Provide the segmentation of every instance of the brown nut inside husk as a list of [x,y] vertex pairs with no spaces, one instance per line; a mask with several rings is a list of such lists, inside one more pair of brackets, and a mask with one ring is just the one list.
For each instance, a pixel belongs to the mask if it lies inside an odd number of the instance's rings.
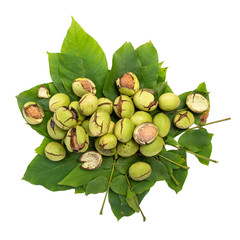
[[24,104],[22,112],[25,119],[29,124],[34,125],[40,124],[42,122],[45,115],[43,110],[41,106],[35,102],[28,102]]
[[120,93],[129,96],[133,96],[139,89],[139,82],[136,76],[136,75],[131,72],[124,73],[121,77],[116,80],[116,84],[118,88]]
[[95,151],[88,151],[81,156],[80,161],[84,163],[81,166],[82,169],[89,170],[94,170],[100,167],[102,163],[102,155],[99,153]]
[[146,122],[148,123],[143,123],[137,126],[134,131],[133,136],[134,140],[140,145],[149,144],[153,142],[157,136],[158,134],[158,129],[156,125],[152,123]]

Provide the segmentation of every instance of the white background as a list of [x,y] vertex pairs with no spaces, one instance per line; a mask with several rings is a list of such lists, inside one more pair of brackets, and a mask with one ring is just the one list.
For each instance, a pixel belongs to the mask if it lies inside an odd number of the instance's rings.
[[[43,1],[16,1],[7,0],[0,3],[0,77],[1,87],[0,96],[1,111],[0,124],[1,128],[0,179],[1,188],[0,207],[0,215],[1,223],[0,238],[5,240],[16,239],[34,240],[45,239],[146,239],[150,238],[159,239],[197,240],[202,239],[240,239],[239,229],[240,201],[239,192],[240,188],[239,163],[239,86],[240,44],[239,29],[240,18],[238,1],[227,0],[175,1],[124,1],[79,1]],[[36,186],[21,180],[27,166],[35,155],[34,149],[41,143],[42,137],[26,125],[17,106],[16,95],[38,84],[51,81],[49,73],[47,52],[59,52],[62,42],[71,23],[71,15],[92,36],[99,42],[106,54],[110,68],[113,53],[126,41],[131,41],[135,48],[151,39],[158,51],[160,61],[165,61],[164,66],[168,66],[167,80],[176,94],[196,88],[199,83],[205,81],[211,94],[211,110],[209,121],[232,117],[231,121],[208,126],[208,131],[214,133],[212,158],[218,160],[220,164],[212,164],[208,167],[202,165],[191,155],[188,160],[190,171],[183,189],[177,196],[163,181],[156,184],[142,202],[141,207],[147,219],[143,224],[140,213],[123,219],[118,222],[112,214],[109,204],[106,203],[103,216],[98,215],[105,194],[91,195],[76,195],[71,191],[53,193],[40,186]]]

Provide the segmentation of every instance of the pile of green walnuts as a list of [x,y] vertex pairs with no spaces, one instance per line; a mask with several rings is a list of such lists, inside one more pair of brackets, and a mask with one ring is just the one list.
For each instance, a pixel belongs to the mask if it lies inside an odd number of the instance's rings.
[[[130,72],[124,74],[115,81],[120,94],[113,102],[106,98],[96,98],[96,86],[90,79],[84,78],[78,78],[73,81],[72,86],[72,91],[81,99],[78,101],[71,101],[69,97],[63,93],[59,93],[52,96],[49,101],[49,108],[53,113],[47,124],[47,129],[49,136],[53,139],[62,141],[54,141],[47,144],[45,150],[46,157],[53,161],[59,161],[65,158],[66,154],[66,148],[70,152],[84,153],[81,158],[84,163],[82,167],[88,169],[96,169],[101,165],[102,159],[102,155],[109,156],[118,155],[122,157],[129,157],[135,154],[139,151],[143,155],[149,157],[154,156],[160,153],[164,145],[163,138],[168,134],[171,124],[170,120],[164,112],[172,111],[178,108],[181,102],[179,97],[173,93],[164,93],[156,101],[155,96],[156,92],[151,89],[139,89],[139,81],[134,73]],[[205,112],[209,107],[209,102],[205,97],[197,93],[188,95],[186,104],[190,110],[181,110],[177,112],[174,118],[174,123],[177,128],[184,129],[189,128],[194,122],[194,116],[191,111],[198,113]],[[44,113],[40,105],[34,102],[27,102],[23,108],[23,114],[27,122],[31,124],[38,124],[42,122]],[[96,151],[88,151],[89,145],[89,137],[95,137],[94,143]],[[41,87],[38,94],[45,98],[49,97],[48,90]],[[156,114],[153,118],[149,112],[154,111],[158,107],[162,110],[161,113]],[[114,122],[111,117],[115,113],[120,120]],[[140,166],[140,172],[142,167],[146,170],[146,166],[142,166]],[[151,172],[149,168],[146,176]]]

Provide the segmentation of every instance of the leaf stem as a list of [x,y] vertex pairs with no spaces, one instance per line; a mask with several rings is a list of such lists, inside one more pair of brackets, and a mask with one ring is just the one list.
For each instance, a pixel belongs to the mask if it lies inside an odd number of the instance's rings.
[[173,175],[172,173],[170,176],[177,186],[181,185],[180,184]]
[[105,195],[102,206],[100,211],[100,215],[104,214],[103,213],[103,210],[107,196],[109,191],[110,185],[112,179],[115,166],[116,161],[118,157],[116,155],[113,162],[113,164],[110,177],[108,183],[107,189]]
[[164,157],[164,156],[159,154],[158,156],[165,159],[166,160],[184,169],[188,170],[190,168],[188,166],[184,166],[168,158]]
[[[204,159],[215,163],[218,163],[218,161],[208,158],[199,154],[193,152],[186,149],[182,149],[185,150],[187,152],[196,156]],[[180,150],[181,150],[181,148],[177,146],[171,145],[172,146]]]
[[[142,211],[138,202],[136,194],[132,197],[134,197],[134,200],[137,206],[138,207],[141,214],[143,218],[143,221],[146,221],[146,218]],[[125,173],[125,178],[126,178],[130,191],[132,188],[130,182],[126,174]]]
[[229,118],[227,118],[215,121],[207,123],[203,125],[198,125],[194,127],[187,129],[187,131],[190,130],[197,128],[205,127],[205,126],[217,123],[225,121],[231,120],[230,116]]
[[218,161],[211,159],[196,153],[192,152],[188,150],[184,149],[185,151],[196,156],[204,159],[215,163],[218,163]]

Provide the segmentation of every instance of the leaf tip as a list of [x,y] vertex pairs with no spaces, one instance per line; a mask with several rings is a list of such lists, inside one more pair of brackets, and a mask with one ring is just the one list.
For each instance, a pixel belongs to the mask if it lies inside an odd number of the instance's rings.
[[71,17],[72,23],[75,22],[76,22],[76,21],[72,15]]

